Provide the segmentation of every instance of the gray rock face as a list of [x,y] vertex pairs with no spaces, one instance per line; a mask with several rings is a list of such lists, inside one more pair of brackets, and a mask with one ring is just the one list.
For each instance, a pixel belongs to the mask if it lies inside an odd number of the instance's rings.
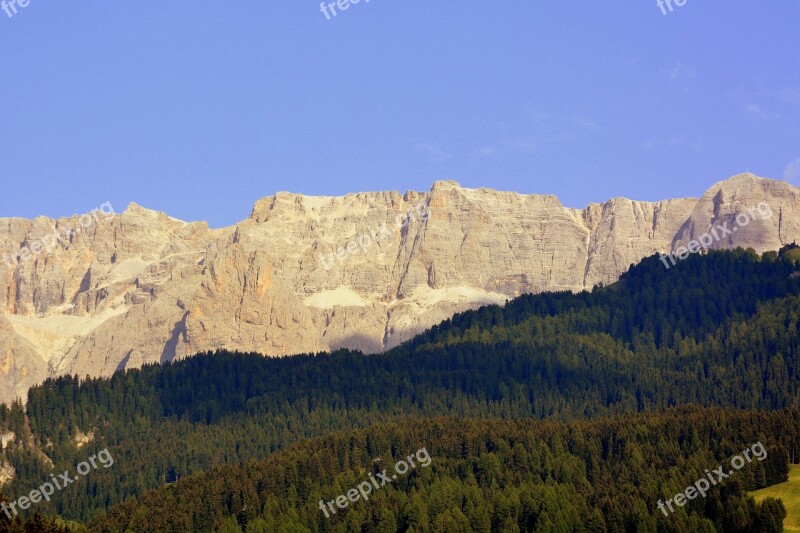
[[338,197],[312,197],[283,193],[257,201],[249,217],[233,227],[212,230],[203,222],[186,223],[132,204],[121,214],[95,213],[94,219],[0,219],[0,309],[0,401],[10,402],[47,377],[67,374],[99,376],[148,363],[176,360],[201,351],[226,348],[275,356],[348,347],[372,353],[392,347],[457,312],[531,292],[590,289],[598,283],[609,283],[645,256],[675,250],[710,236],[709,228],[734,224],[749,212],[749,223],[709,244],[708,248],[752,247],[759,251],[774,249],[800,238],[800,190],[782,182],[741,175],[713,185],[701,198],[640,202],[619,198],[580,210],[563,207],[556,197],[462,188],[455,182],[436,182],[428,193],[361,193]]

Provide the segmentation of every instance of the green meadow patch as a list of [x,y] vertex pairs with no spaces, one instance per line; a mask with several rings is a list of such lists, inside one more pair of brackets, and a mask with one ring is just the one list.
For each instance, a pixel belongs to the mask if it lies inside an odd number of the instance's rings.
[[769,497],[780,498],[785,506],[787,513],[786,519],[784,521],[784,531],[800,531],[800,465],[790,465],[789,481],[759,490],[752,493],[757,502],[761,502],[764,498]]

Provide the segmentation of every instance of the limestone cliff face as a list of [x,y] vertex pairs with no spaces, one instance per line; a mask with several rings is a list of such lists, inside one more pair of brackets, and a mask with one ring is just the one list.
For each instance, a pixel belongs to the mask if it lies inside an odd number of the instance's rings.
[[7,318],[0,316],[0,395],[7,404],[17,398],[26,398],[28,388],[32,385],[46,379],[49,375],[46,362],[39,352],[21,335],[17,334]]
[[[0,292],[0,401],[9,402],[46,377],[64,374],[107,375],[119,369],[172,360],[218,348],[254,351],[272,356],[349,347],[372,353],[391,347],[458,312],[489,303],[500,303],[526,292],[591,289],[595,284],[611,282],[646,255],[679,249],[718,225],[733,225],[746,212],[752,221],[714,242],[711,248],[749,246],[763,252],[800,239],[800,188],[743,174],[714,185],[702,198],[641,202],[618,198],[580,210],[563,207],[556,197],[462,188],[455,182],[436,182],[429,192],[388,192],[352,194],[342,197],[312,197],[283,193],[257,201],[249,217],[233,227],[212,230],[204,223],[186,223],[132,204],[122,214],[100,215],[83,228],[81,219],[0,219]],[[35,250],[18,259],[21,249]]]
[[734,246],[751,247],[760,252],[779,249],[782,245],[796,241],[800,232],[800,219],[797,215],[800,198],[800,189],[780,181],[754,179],[749,175],[741,175],[713,185],[695,205],[689,217],[675,237],[673,247],[687,246],[690,241],[706,235],[711,244],[710,248],[729,248]]

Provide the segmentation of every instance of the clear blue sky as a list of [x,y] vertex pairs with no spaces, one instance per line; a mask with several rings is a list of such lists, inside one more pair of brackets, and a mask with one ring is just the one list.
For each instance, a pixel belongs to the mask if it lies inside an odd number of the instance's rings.
[[61,216],[86,212],[108,200],[120,211],[131,201],[188,220],[208,219],[215,228],[246,218],[256,199],[281,191],[331,195],[374,190],[427,190],[435,179],[455,179],[465,186],[557,195],[565,205],[576,207],[615,196],[646,200],[701,194],[711,183],[746,170],[800,184],[800,3],[795,0],[690,0],[665,16],[654,0],[618,1],[513,0],[499,1],[364,0],[328,21],[315,0],[100,2],[33,0],[10,19],[0,10],[0,216]]

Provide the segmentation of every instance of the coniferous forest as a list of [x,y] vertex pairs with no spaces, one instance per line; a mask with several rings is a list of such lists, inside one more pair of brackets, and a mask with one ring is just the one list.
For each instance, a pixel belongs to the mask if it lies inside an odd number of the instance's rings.
[[[36,515],[0,520],[0,531],[309,531],[313,532],[530,531],[760,531],[779,531],[786,512],[781,501],[768,499],[757,504],[747,492],[786,481],[790,463],[800,462],[800,352],[800,268],[796,246],[761,255],[742,249],[692,256],[669,270],[654,256],[631,268],[618,282],[589,292],[524,295],[507,303],[462,313],[386,353],[372,356],[350,351],[269,359],[256,354],[222,352],[201,354],[179,362],[117,373],[110,378],[62,377],[31,389],[26,403],[0,407],[0,427],[21,436],[2,450],[2,460],[14,466],[16,476],[1,489],[9,501],[105,448],[115,457],[113,467],[97,470],[35,506]],[[669,498],[755,442],[762,442],[768,457],[748,464],[709,492],[665,517],[656,502]],[[415,469],[329,518],[320,510],[320,501],[334,498],[424,446],[431,456],[430,467]],[[76,438],[91,435],[85,445]]]

